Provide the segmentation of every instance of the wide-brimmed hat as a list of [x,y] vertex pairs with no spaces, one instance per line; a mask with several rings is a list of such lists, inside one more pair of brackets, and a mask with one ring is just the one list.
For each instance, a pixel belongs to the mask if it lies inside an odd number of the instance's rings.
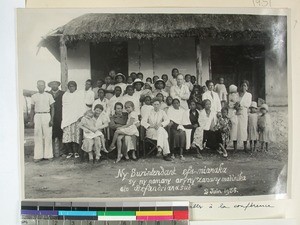
[[155,89],[158,82],[162,82],[164,86],[163,88],[165,88],[166,85],[164,80],[160,79],[156,80],[156,82],[154,84]]
[[136,78],[133,83],[133,87],[136,83],[141,83],[142,86],[144,86],[144,82],[141,80],[142,79]]
[[52,84],[56,83],[59,87],[61,83],[58,81],[51,81],[48,83],[48,87],[51,87],[52,85]]
[[268,108],[268,105],[266,104],[262,104],[260,108],[261,109],[265,109],[266,111],[270,110]]
[[126,79],[126,78],[122,73],[118,73],[117,75],[116,73],[115,80],[116,80],[118,76],[121,76],[123,79],[124,82]]
[[229,86],[229,92],[237,92],[237,86],[232,84],[232,85]]
[[250,107],[248,108],[256,108],[257,110],[257,103],[254,101],[252,101]]

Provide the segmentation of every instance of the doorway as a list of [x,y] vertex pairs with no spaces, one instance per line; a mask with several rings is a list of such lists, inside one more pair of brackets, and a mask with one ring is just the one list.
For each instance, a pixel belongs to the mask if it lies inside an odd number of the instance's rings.
[[105,76],[109,75],[109,71],[114,70],[118,73],[121,72],[127,77],[128,75],[128,44],[124,40],[120,42],[110,42],[90,43],[91,69],[91,78],[94,84],[95,82],[100,79],[104,80]]
[[216,83],[218,82],[220,77],[224,78],[227,89],[231,84],[235,84],[238,88],[243,80],[248,80],[250,84],[248,91],[252,94],[252,99],[257,102],[258,98],[265,99],[265,47],[262,45],[242,45],[238,46],[211,46],[211,72],[213,81]]

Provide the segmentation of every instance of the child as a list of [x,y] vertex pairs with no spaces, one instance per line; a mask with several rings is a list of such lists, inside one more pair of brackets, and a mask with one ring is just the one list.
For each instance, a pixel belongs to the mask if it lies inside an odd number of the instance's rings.
[[167,112],[170,106],[171,107],[172,106],[173,98],[170,96],[169,95],[166,99],[166,103],[167,107],[163,110],[166,112],[167,114]]
[[[258,138],[258,120],[257,107],[257,103],[253,101],[249,107],[250,111],[248,118],[248,137],[250,144],[250,148],[252,152],[256,151],[256,146]],[[254,142],[254,147],[253,145]]]
[[130,75],[127,79],[127,85],[131,85],[133,83],[133,79]]
[[[268,112],[268,105],[263,103],[260,109],[261,114],[258,119],[258,126],[259,140],[261,143],[261,151],[266,150],[264,151],[267,152],[268,150],[268,146],[269,142],[273,141],[272,123],[271,120],[270,116]],[[264,143],[265,145],[265,149],[264,148]]]
[[215,86],[215,92],[217,92],[221,101],[223,101],[221,100],[227,101],[227,93],[226,86],[224,84],[224,78],[220,77],[222,78],[219,78],[219,84],[218,82]]
[[[139,116],[140,114],[140,99],[139,97],[134,95],[134,87],[132,85],[128,85],[126,88],[126,91],[127,95],[126,93],[123,97],[122,95],[121,102],[124,106],[127,101],[132,101],[134,104],[135,111]],[[123,110],[125,113],[126,111],[125,106]]]
[[191,75],[190,74],[186,74],[185,77],[185,83],[188,87],[190,91],[190,93],[193,89],[193,85],[191,81]]
[[142,119],[147,116],[147,115],[153,107],[151,104],[151,97],[149,96],[145,96],[144,100],[143,98],[143,103],[144,103],[142,107],[141,108],[141,117]]
[[147,77],[146,80],[146,82],[148,82],[152,84],[152,78],[151,77]]
[[[124,107],[125,105],[125,110],[127,111],[128,115],[128,119],[126,125],[123,126],[118,128],[117,129],[114,134],[112,142],[109,149],[111,151],[115,149],[115,145],[119,136],[125,136],[123,135],[130,136],[134,136],[138,137],[139,136],[139,132],[137,128],[138,122],[139,124],[138,114],[134,111],[135,107],[133,102],[131,101],[126,101]],[[116,163],[120,161],[122,157],[121,150],[118,145],[118,154],[117,158]],[[133,151],[132,156],[133,159],[136,159],[135,151]],[[128,158],[128,156],[124,156],[127,158]]]
[[130,75],[130,77],[132,78],[132,82],[133,81],[136,79],[137,75],[135,72],[131,72]]
[[235,151],[237,150],[237,126],[238,126],[236,105],[238,104],[239,99],[239,95],[237,91],[237,86],[233,85],[231,85],[229,86],[229,90],[228,101],[229,99],[228,106],[228,117],[230,120],[232,125],[230,133],[231,140],[233,141],[234,152]]
[[137,78],[138,78],[143,81],[144,75],[143,77],[143,73],[139,72],[137,74]]
[[[216,135],[220,137],[217,138],[218,141],[219,139],[219,145],[220,149],[217,151],[221,154],[225,157],[229,156],[228,155],[226,150],[228,142],[229,142],[230,138],[231,122],[229,118],[228,117],[228,108],[224,107],[226,108],[222,108],[221,113],[222,114],[217,114],[217,120],[214,130],[216,130]],[[221,148],[222,151],[220,151]]]
[[118,73],[115,77],[115,86],[120,86],[122,90],[122,94],[120,95],[123,95],[125,91],[127,84],[125,84],[125,80],[126,80],[125,76],[121,73]]
[[153,76],[153,84],[155,84],[155,82],[160,78],[157,76]]
[[82,150],[88,153],[89,155],[89,161],[93,161],[93,154],[92,149],[93,151],[93,145],[95,145],[96,162],[100,160],[101,153],[100,155],[101,148],[100,150],[102,144],[102,148],[105,153],[108,153],[105,146],[105,139],[103,133],[96,128],[96,120],[94,119],[92,110],[88,110],[84,115],[84,117],[82,117],[81,121],[78,126],[84,131],[84,138],[82,146]]
[[147,81],[144,85],[143,90],[141,94],[141,98],[145,98],[146,96],[150,96],[151,98],[153,97],[152,90],[152,84],[148,82]]
[[155,97],[157,97],[159,99],[160,103],[161,104],[160,109],[164,110],[166,110],[164,109],[168,107],[166,103],[164,101],[164,95],[162,93],[158,93]]

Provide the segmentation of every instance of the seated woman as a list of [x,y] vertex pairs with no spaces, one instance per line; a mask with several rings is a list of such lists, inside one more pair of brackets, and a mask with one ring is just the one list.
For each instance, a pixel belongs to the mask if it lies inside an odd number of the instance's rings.
[[[99,104],[97,104],[94,108],[94,117],[96,120],[96,126],[97,130],[101,131],[103,134],[105,128],[108,128],[109,122],[109,118],[108,114],[104,111],[104,109],[103,105]],[[106,153],[108,153],[108,151],[106,149],[105,142],[103,142],[102,145],[102,151]]]
[[[133,138],[135,141],[135,137],[139,137],[139,133],[137,127],[139,122],[138,118],[138,114],[134,111],[134,104],[132,101],[129,101],[125,102],[125,110],[127,111],[128,115],[128,119],[126,125],[117,128],[114,134],[112,142],[110,146],[110,151],[114,150],[116,147],[115,148],[116,141],[119,145],[120,144],[123,137],[125,136],[129,136]],[[116,163],[120,161],[122,157],[121,151],[122,145],[121,145],[117,147],[118,151],[118,155],[117,158]],[[135,154],[136,148],[132,149],[130,149],[130,146],[126,146],[128,151],[130,150],[134,150],[132,153],[132,157],[135,161],[136,156]],[[125,156],[126,160],[128,157],[127,152]]]
[[171,161],[171,158],[169,156],[170,152],[168,138],[168,134],[164,127],[166,127],[170,122],[169,118],[168,117],[164,111],[160,109],[160,102],[158,98],[153,98],[152,103],[153,108],[147,113],[145,117],[142,118],[141,124],[146,130],[146,136],[150,139],[157,140],[157,149],[158,151],[157,156],[159,156],[163,155],[163,159],[167,161]]
[[[185,123],[184,127],[186,130],[187,138],[186,149],[190,149],[191,147],[191,143],[193,142],[194,136],[195,131],[198,126],[199,128],[199,112],[197,109],[196,101],[192,100],[189,103],[189,107],[190,109],[185,111],[184,119],[184,123]],[[197,148],[197,153],[198,153],[196,157],[199,158],[202,156],[200,154]]]
[[82,145],[82,150],[88,153],[90,162],[93,162],[93,146],[94,148],[95,153],[96,157],[95,160],[98,161],[100,160],[100,156],[101,156],[100,152],[101,148],[101,142],[104,147],[105,145],[105,141],[103,133],[96,128],[96,119],[94,118],[94,114],[92,110],[88,110],[84,115],[78,125],[83,131],[84,137]]
[[174,149],[179,148],[180,155],[180,159],[182,160],[186,159],[183,157],[183,150],[186,146],[186,135],[185,128],[182,126],[185,125],[184,120],[185,111],[184,109],[180,107],[180,103],[179,99],[175,98],[174,98],[172,102],[172,106],[168,108],[167,114],[171,122],[170,123],[170,133],[171,139],[170,137],[171,153],[171,158],[175,159],[175,154]]
[[219,144],[223,142],[221,137],[216,131],[217,118],[215,112],[211,111],[211,101],[207,99],[206,98],[203,102],[204,109],[199,113],[199,127],[195,130],[193,143],[192,146],[195,147],[200,148],[198,149],[203,150],[206,146],[212,149],[217,149],[218,151],[219,145]]

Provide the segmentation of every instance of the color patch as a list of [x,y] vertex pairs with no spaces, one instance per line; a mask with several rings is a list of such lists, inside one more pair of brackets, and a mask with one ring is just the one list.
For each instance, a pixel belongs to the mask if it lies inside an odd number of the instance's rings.
[[137,211],[136,214],[136,216],[173,216],[173,211]]

